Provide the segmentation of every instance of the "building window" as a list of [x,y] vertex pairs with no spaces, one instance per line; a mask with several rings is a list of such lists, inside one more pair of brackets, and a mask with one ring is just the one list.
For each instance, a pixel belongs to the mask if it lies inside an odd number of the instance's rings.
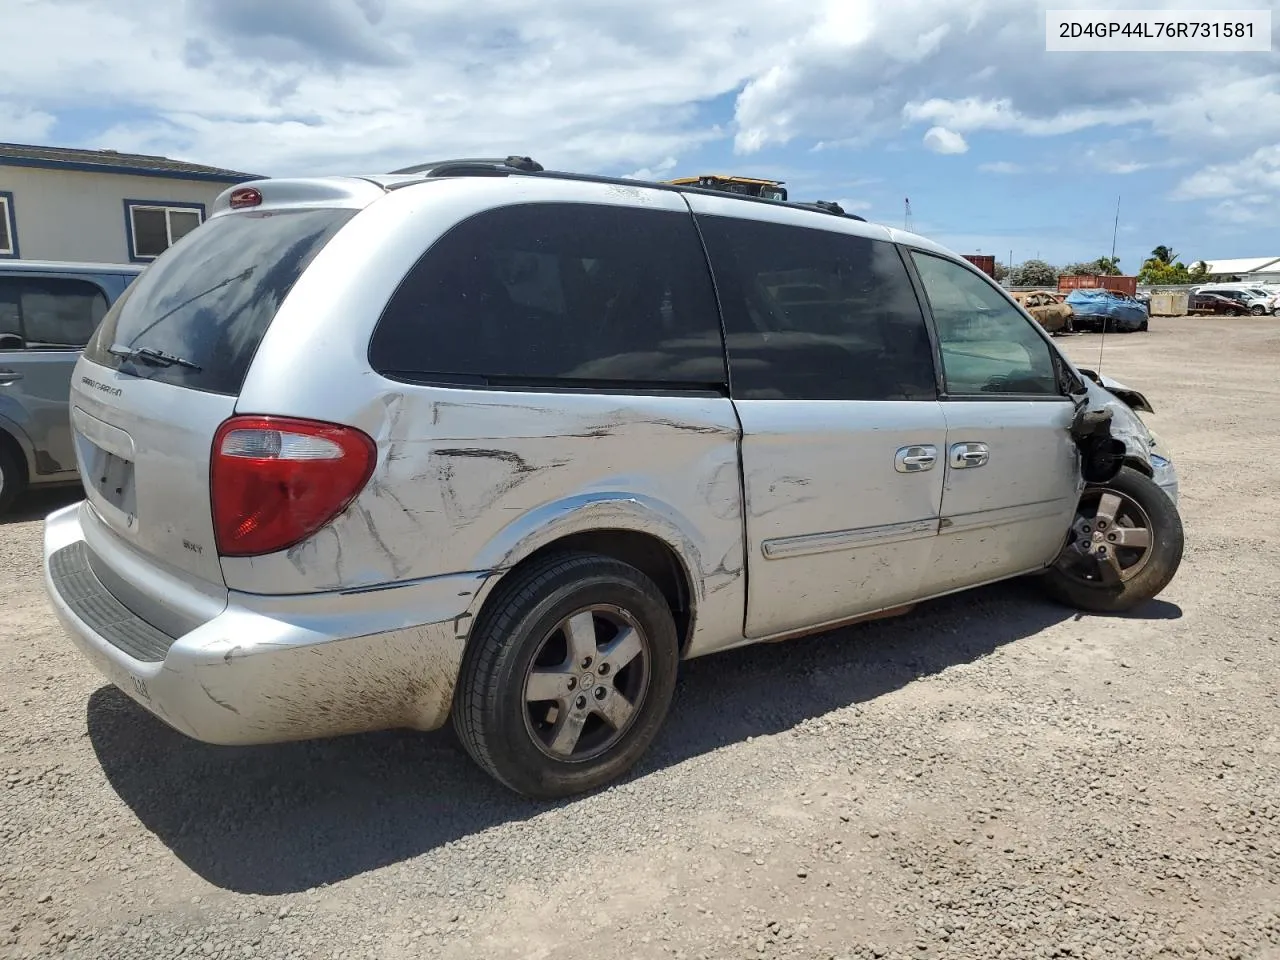
[[13,194],[5,191],[0,191],[0,258],[18,258],[18,247],[16,233],[16,223],[14,215]]
[[157,257],[203,222],[205,210],[203,204],[184,204],[126,200],[125,205],[131,259],[135,261],[148,261]]

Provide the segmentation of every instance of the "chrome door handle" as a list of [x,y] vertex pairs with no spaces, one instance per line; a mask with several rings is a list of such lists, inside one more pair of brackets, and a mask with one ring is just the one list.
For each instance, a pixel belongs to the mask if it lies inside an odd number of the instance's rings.
[[7,385],[23,379],[23,374],[14,370],[0,369],[0,385]]
[[900,473],[910,473],[930,470],[935,465],[937,458],[937,448],[932,445],[913,445],[898,449],[895,456],[895,469]]
[[974,442],[952,444],[950,451],[950,467],[957,469],[965,469],[981,467],[987,464],[989,460],[989,449],[986,444]]

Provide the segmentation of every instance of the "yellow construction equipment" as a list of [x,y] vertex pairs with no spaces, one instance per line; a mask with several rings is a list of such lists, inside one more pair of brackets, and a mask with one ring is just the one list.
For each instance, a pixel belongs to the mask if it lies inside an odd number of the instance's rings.
[[787,201],[788,195],[782,181],[778,181],[721,174],[679,178],[667,181],[670,185],[689,186],[772,200]]

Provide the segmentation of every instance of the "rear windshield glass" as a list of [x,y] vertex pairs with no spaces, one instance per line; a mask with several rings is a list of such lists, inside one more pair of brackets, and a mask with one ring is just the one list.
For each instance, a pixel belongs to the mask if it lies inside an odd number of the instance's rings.
[[[255,352],[282,301],[316,254],[357,211],[349,209],[236,213],[211,219],[158,258],[110,309],[85,351],[91,361],[144,377],[210,392],[238,395]],[[169,359],[129,359],[124,355],[141,350],[163,354]]]

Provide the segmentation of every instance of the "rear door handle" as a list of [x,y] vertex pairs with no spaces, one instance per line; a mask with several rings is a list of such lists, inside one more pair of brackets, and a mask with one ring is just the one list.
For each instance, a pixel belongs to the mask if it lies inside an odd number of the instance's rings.
[[967,469],[981,467],[987,464],[989,460],[989,449],[986,444],[975,442],[956,443],[951,446],[949,462],[951,467],[955,469]]
[[14,370],[6,369],[0,369],[0,385],[7,385],[23,379],[23,374]]
[[895,469],[900,473],[922,472],[932,469],[937,460],[937,448],[932,445],[913,445],[898,449],[895,456]]

